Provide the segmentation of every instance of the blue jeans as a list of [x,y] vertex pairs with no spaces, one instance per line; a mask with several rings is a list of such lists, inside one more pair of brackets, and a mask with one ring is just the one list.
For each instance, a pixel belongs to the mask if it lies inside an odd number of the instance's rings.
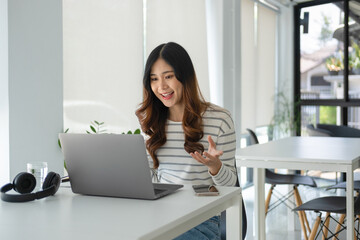
[[175,240],[219,240],[221,239],[220,224],[220,218],[219,216],[215,216],[193,228],[179,236],[174,239]]

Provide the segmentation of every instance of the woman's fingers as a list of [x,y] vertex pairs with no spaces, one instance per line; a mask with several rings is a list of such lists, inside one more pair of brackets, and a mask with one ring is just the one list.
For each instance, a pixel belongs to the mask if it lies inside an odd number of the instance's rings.
[[[218,157],[216,154],[215,156],[208,153],[209,152],[204,152],[202,156],[199,152],[193,152],[195,153],[190,153],[190,154],[193,158],[201,163],[205,164],[206,165],[211,165],[215,162],[218,161]],[[222,153],[222,151],[219,151],[219,157]]]
[[219,171],[222,165],[222,164],[219,158],[222,154],[223,156],[223,151],[220,150],[216,150],[216,145],[211,136],[207,137],[209,143],[209,147],[207,152],[204,152],[201,154],[197,152],[190,153],[190,156],[197,161],[207,166],[209,170],[209,171],[212,175],[216,175]]
[[209,150],[216,150],[216,145],[211,136],[209,134],[208,138],[209,146]]
[[190,153],[191,157],[192,157],[196,160],[199,161],[199,162],[204,164],[206,161],[206,159],[198,152],[193,152],[195,153]]
[[[222,164],[218,157],[212,155],[207,152],[204,152],[202,156],[199,152],[193,152],[195,153],[190,153],[191,157],[200,163],[201,163],[207,166],[209,170],[210,174],[215,175],[219,172],[220,169]],[[222,151],[218,151],[221,152],[222,155]]]
[[209,134],[208,139],[209,145],[208,152],[206,152],[216,157],[218,157],[222,155],[223,153],[223,151],[220,151],[216,150],[216,145],[211,136]]

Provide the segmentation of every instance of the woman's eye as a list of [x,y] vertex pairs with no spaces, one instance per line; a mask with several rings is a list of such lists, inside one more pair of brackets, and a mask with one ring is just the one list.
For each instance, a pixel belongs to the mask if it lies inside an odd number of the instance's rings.
[[168,79],[171,79],[174,75],[168,75],[164,78]]
[[156,81],[158,79],[156,78],[150,78],[150,81]]

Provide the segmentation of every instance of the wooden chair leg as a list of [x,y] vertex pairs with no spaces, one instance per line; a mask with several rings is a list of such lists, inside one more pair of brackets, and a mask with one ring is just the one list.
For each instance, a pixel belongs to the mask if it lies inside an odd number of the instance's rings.
[[[303,212],[305,224],[306,224],[306,227],[309,232],[311,232],[311,230],[309,222],[307,219],[306,214],[307,213]],[[298,188],[295,186],[294,190],[295,194],[299,197],[299,201],[300,205],[303,203],[300,196]]]
[[327,239],[329,225],[330,219],[330,212],[327,212],[326,215],[324,226],[323,236],[322,239],[325,240]]
[[357,240],[356,232],[354,228],[354,240]]
[[[294,191],[295,199],[297,198],[298,200],[297,204],[299,204],[296,206],[299,206],[303,204],[303,203],[300,196],[298,189],[295,185],[294,187]],[[301,211],[303,216],[304,222],[306,226],[309,233],[311,232],[311,229],[309,223],[307,219],[306,213],[303,211]]]
[[314,240],[319,226],[321,221],[321,216],[319,215],[316,219],[315,223],[314,224],[313,228],[309,237],[309,240]]
[[[345,223],[344,222],[345,216],[347,215],[343,214],[342,214],[339,219],[339,222],[336,228],[335,233],[339,231],[340,231],[341,227],[341,224]],[[333,238],[333,240],[336,240],[339,234],[336,234]]]
[[271,197],[273,192],[273,190],[275,186],[273,185],[271,185],[271,186],[268,193],[265,203],[265,216],[267,215],[270,202]]
[[[304,237],[305,240],[308,240],[308,236],[307,231],[305,225],[305,221],[304,217],[305,215],[304,211],[298,211],[299,220],[300,220],[301,227]],[[297,207],[298,206],[302,205],[300,203],[299,195],[296,192],[296,188],[294,185],[294,195]],[[309,232],[310,234],[310,231]]]

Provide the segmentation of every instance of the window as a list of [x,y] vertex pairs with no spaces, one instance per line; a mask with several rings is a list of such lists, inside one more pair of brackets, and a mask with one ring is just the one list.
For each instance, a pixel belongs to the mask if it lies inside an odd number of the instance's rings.
[[294,97],[296,103],[296,114],[300,114],[300,118],[298,135],[306,135],[306,126],[309,124],[323,123],[341,125],[348,125],[353,127],[360,128],[360,114],[359,110],[360,102],[360,52],[359,48],[360,42],[360,3],[356,1],[344,1],[314,1],[297,4],[294,9],[295,23],[295,74]]

